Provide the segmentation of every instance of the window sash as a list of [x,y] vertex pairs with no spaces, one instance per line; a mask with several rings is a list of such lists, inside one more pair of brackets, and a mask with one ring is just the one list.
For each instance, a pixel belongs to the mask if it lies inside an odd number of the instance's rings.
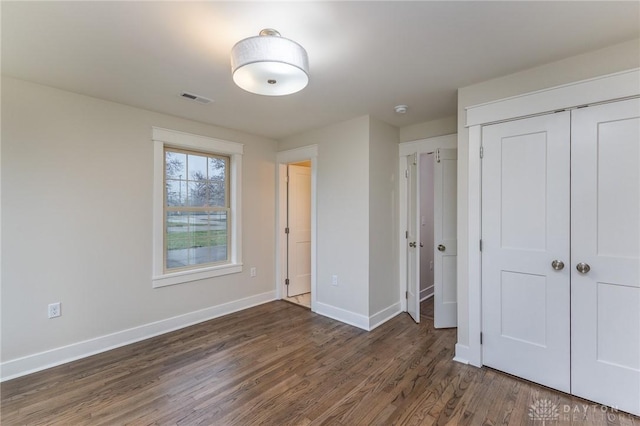
[[[207,210],[197,209],[170,210],[173,212],[180,212],[185,213],[188,218],[190,213],[217,213],[221,212],[225,213],[225,217],[226,225],[225,231],[226,250],[224,260],[189,264],[182,266],[168,267],[170,251],[169,248],[169,242],[170,238],[167,230],[168,216],[169,209],[165,211],[163,251],[164,251],[163,267],[164,273],[169,273],[203,268],[213,266],[230,264],[232,261],[231,257],[232,251],[232,240],[231,236],[232,224],[231,209],[216,208]],[[213,245],[209,246],[201,246],[185,247],[184,249],[189,250],[208,247],[218,247],[218,245]],[[213,236],[207,235],[207,238],[213,238]],[[190,222],[187,227],[190,228]],[[201,231],[192,231],[196,233]],[[189,260],[189,255],[186,256]],[[190,230],[186,232],[189,234]]]
[[[167,179],[167,163],[166,161],[167,153],[172,153],[183,154],[187,156],[185,164],[188,169],[188,156],[192,155],[209,158],[213,158],[223,160],[225,164],[224,177],[224,206],[217,205],[203,206],[167,206],[167,196],[166,189],[163,197],[164,201],[164,208],[173,207],[178,207],[182,208],[191,207],[200,207],[205,208],[218,207],[229,208],[232,204],[230,197],[231,197],[231,169],[231,157],[224,155],[215,153],[177,148],[166,145],[164,147],[163,172],[163,181],[165,189],[168,181],[181,182],[187,183],[187,187],[185,189],[187,198],[189,189],[188,184],[190,182],[196,182],[196,180],[190,179],[185,171],[185,179]],[[208,181],[212,181],[214,179],[207,179]]]
[[[230,157],[214,153],[175,148],[170,146],[164,146],[163,172],[164,181],[163,212],[163,273],[169,273],[199,269],[211,266],[231,264],[232,242],[231,234],[232,226],[231,220],[230,179]],[[209,215],[218,212],[225,212],[226,231],[225,235],[226,247],[225,259],[218,261],[195,263],[190,263],[191,255],[189,251],[186,254],[187,265],[169,267],[170,256],[168,223],[169,219],[169,213],[185,213],[187,218],[191,217],[190,213],[201,213]],[[189,176],[189,156],[196,156],[206,158],[208,163],[208,158],[220,159],[224,161],[224,206],[214,205],[192,206],[187,205],[181,206],[168,206],[168,198],[167,181],[186,182],[185,195],[188,204],[190,200],[188,183],[196,181]],[[183,154],[186,156],[184,165],[186,169],[184,173],[184,179],[167,179],[167,153]],[[203,247],[194,246],[185,248],[182,250],[197,250]],[[207,165],[205,180],[210,181],[209,169]],[[190,234],[191,223],[187,222],[187,234]],[[211,244],[210,248],[217,247]],[[207,201],[211,198],[206,196]]]

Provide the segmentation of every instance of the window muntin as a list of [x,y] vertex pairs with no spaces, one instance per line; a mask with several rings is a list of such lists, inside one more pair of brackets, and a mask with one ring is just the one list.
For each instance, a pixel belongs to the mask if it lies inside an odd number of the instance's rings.
[[185,270],[207,266],[222,265],[230,262],[231,245],[230,206],[230,181],[229,177],[230,157],[216,154],[165,147],[164,152],[164,180],[165,184],[164,199],[164,272],[171,272]]

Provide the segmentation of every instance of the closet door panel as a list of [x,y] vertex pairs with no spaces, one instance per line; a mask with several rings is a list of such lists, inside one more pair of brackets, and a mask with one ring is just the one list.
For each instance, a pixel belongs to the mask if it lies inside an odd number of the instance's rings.
[[569,263],[570,113],[564,112],[483,127],[482,144],[484,153],[482,163],[482,271],[483,364],[566,392],[570,391],[570,328],[569,273],[568,268],[553,269],[553,260]]
[[572,393],[585,398],[617,407],[622,410],[640,414],[640,161],[640,100],[635,99],[574,110],[572,114],[571,176],[572,180],[571,211],[572,259],[571,263]]

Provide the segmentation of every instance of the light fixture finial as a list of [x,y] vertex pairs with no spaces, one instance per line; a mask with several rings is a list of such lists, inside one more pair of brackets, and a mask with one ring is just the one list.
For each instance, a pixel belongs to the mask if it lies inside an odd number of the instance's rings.
[[281,35],[277,30],[269,28],[268,28],[261,30],[259,33],[260,36],[274,36],[281,37]]

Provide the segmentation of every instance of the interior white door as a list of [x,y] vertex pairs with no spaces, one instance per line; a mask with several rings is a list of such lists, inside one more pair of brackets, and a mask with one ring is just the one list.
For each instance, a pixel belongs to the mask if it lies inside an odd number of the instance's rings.
[[420,185],[418,171],[419,156],[415,153],[407,157],[407,236],[406,240],[407,260],[407,289],[406,293],[407,305],[407,311],[417,324],[420,322],[420,258],[419,254],[420,228],[419,220],[420,216],[419,185]]
[[570,392],[570,273],[569,269],[570,239],[569,231],[570,207],[570,112],[563,112],[486,126],[482,130],[482,331],[483,364],[565,392]]
[[438,328],[457,327],[457,281],[456,277],[457,255],[457,149],[438,149],[435,154],[434,175],[434,313],[434,326]]
[[289,230],[288,239],[288,272],[289,284],[287,288],[287,296],[290,297],[310,292],[311,288],[311,168],[302,166],[288,165],[288,226]]
[[572,186],[572,253],[571,257],[572,392],[576,395],[640,415],[640,208],[640,100],[634,99],[575,110],[572,114],[572,153],[571,164]]

